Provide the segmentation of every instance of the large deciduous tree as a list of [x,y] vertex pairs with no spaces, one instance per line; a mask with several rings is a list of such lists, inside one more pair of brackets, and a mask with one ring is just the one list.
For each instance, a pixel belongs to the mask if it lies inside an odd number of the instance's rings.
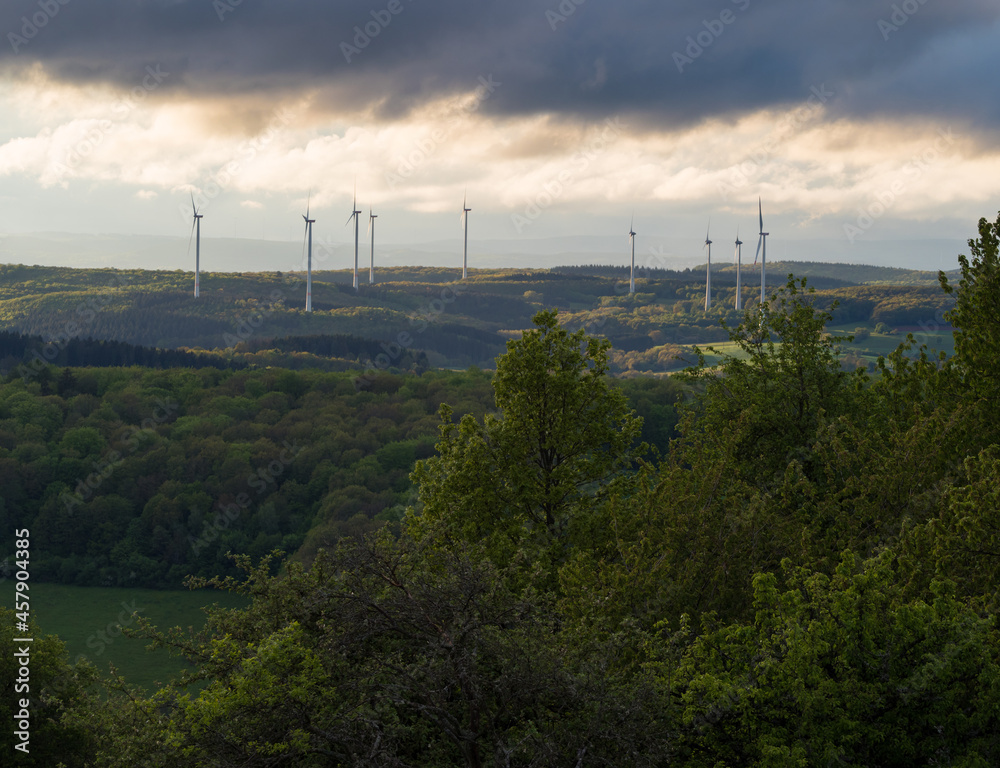
[[978,392],[995,395],[1000,377],[1000,367],[997,363],[997,351],[1000,347],[1000,214],[993,223],[982,217],[978,223],[979,238],[968,240],[971,256],[958,255],[962,278],[957,287],[951,284],[944,272],[938,274],[943,291],[955,295],[956,302],[954,308],[944,316],[956,329],[954,333],[956,356],[961,365],[967,386]]
[[449,407],[441,406],[442,427],[437,456],[418,463],[412,477],[419,486],[420,511],[410,518],[415,530],[438,521],[448,527],[454,535],[469,541],[488,540],[491,554],[502,563],[525,544],[549,552],[558,563],[571,537],[578,518],[593,507],[646,449],[637,443],[643,422],[630,409],[623,394],[607,381],[609,341],[586,336],[582,330],[571,334],[559,325],[556,311],[543,311],[534,316],[535,328],[508,342],[507,353],[499,357],[493,382],[497,414],[488,414],[481,423],[468,414],[456,425]]
[[944,316],[954,326],[955,354],[951,367],[958,375],[965,401],[973,404],[980,417],[969,434],[981,449],[1000,439],[1000,364],[997,359],[1000,348],[1000,214],[993,223],[982,217],[978,223],[979,238],[968,240],[971,257],[959,255],[961,279],[957,287],[951,284],[944,272],[939,273],[939,280],[944,291],[955,296],[955,307]]
[[683,709],[684,726],[678,747],[678,764],[695,768],[719,766],[933,766],[995,766],[1000,756],[998,633],[994,617],[983,617],[955,598],[949,582],[935,582],[929,601],[903,600],[890,553],[864,562],[847,551],[833,576],[785,566],[788,589],[782,590],[775,575],[761,574],[754,579],[754,616],[750,620],[721,627],[707,626],[686,650],[678,668],[671,661],[664,666],[664,682],[671,687]]
[[862,370],[850,374],[841,364],[838,344],[846,339],[827,334],[824,329],[832,316],[829,310],[816,307],[805,279],[797,281],[790,275],[786,284],[767,303],[747,309],[742,323],[729,331],[733,352],[723,353],[718,365],[709,364],[701,353],[698,367],[686,370],[687,379],[704,386],[704,395],[698,399],[683,423],[684,441],[702,443],[728,455],[739,478],[758,488],[767,489],[782,478],[790,462],[798,461],[810,475],[813,443],[821,423],[857,407],[856,394],[867,378]]
[[[138,765],[231,768],[358,766],[381,768],[613,766],[662,765],[672,740],[650,681],[624,679],[611,669],[609,648],[580,648],[561,633],[551,599],[530,587],[511,589],[511,580],[474,546],[445,547],[433,540],[394,539],[385,531],[359,544],[344,541],[334,554],[320,554],[309,570],[291,563],[283,577],[272,576],[269,560],[254,567],[246,557],[237,558],[247,577],[212,582],[253,598],[246,610],[213,612],[205,634],[193,637],[179,630],[164,634],[145,627],[146,636],[180,651],[194,666],[184,680],[149,699],[113,698],[109,716],[98,713],[90,719],[105,745],[99,765],[110,768]],[[203,689],[191,692],[186,683],[204,681]]]

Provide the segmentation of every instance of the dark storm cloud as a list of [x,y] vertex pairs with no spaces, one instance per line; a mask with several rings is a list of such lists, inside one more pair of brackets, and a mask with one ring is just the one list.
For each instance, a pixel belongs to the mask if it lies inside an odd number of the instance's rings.
[[995,77],[1000,57],[988,31],[1000,16],[995,0],[732,0],[667,2],[644,0],[345,0],[7,0],[0,11],[1,62],[15,70],[39,61],[50,75],[69,82],[103,81],[127,88],[140,82],[148,65],[170,73],[162,92],[195,95],[317,92],[332,107],[370,105],[386,115],[399,115],[429,99],[472,90],[481,75],[503,83],[482,107],[498,115],[549,112],[591,118],[618,112],[637,114],[650,124],[674,125],[770,106],[803,103],[812,88],[824,85],[836,95],[828,105],[835,114],[943,116],[991,127],[1000,118]]

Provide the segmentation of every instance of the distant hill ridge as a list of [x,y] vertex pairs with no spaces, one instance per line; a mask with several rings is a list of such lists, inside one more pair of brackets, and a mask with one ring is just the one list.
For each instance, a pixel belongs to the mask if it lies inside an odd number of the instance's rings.
[[[313,313],[304,313],[305,281],[302,272],[202,272],[200,299],[193,298],[193,274],[185,271],[155,271],[0,265],[0,330],[42,339],[46,343],[89,338],[149,349],[210,352],[222,361],[237,360],[248,365],[335,370],[378,367],[400,369],[491,367],[510,339],[529,326],[539,309],[557,308],[564,325],[607,337],[613,345],[612,368],[617,373],[654,373],[675,370],[689,345],[725,341],[728,335],[719,321],[738,325],[743,315],[734,311],[736,277],[731,263],[714,262],[712,270],[713,306],[705,312],[705,266],[679,270],[638,268],[635,294],[630,296],[628,268],[597,264],[541,269],[471,270],[467,281],[459,280],[460,270],[437,267],[380,268],[375,283],[353,288],[348,270],[313,272]],[[936,273],[865,265],[780,262],[768,264],[768,293],[781,289],[790,273],[806,278],[819,303],[830,306],[836,301],[835,322],[904,327],[942,326],[943,313],[954,301],[939,288]],[[742,285],[744,306],[753,307],[759,300],[759,269],[745,264]],[[163,355],[122,349],[123,360],[163,360]],[[53,364],[72,365],[65,356],[52,360]],[[98,360],[110,353],[94,348]]]

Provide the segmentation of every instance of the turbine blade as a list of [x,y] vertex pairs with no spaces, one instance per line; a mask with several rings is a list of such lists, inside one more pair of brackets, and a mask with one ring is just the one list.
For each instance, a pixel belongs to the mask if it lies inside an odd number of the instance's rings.
[[755,256],[754,263],[755,267],[760,253],[761,247],[763,240],[763,234],[759,237],[757,249]]
[[191,256],[190,255],[191,245],[192,244],[197,220],[195,219],[192,223],[191,231],[189,237],[189,242],[187,250],[187,257]]
[[194,200],[193,195],[193,191],[191,194],[191,198],[193,214],[195,216],[197,216],[197,211]]
[[763,224],[762,213],[761,200],[759,197],[759,225],[760,227],[759,231],[763,233]]

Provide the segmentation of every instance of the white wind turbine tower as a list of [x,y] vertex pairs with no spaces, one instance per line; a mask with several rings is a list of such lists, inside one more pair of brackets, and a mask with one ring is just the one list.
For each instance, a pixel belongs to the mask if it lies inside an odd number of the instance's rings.
[[741,281],[741,247],[743,243],[739,238],[739,229],[735,243],[736,250],[734,256],[736,263],[736,287],[735,310],[739,311],[743,309],[741,292],[742,290]]
[[375,240],[374,225],[374,220],[379,216],[374,214],[370,207],[369,224],[369,233],[371,236],[370,270],[369,280],[370,284],[374,284],[374,244]]
[[308,243],[307,260],[306,306],[304,310],[308,313],[312,313],[312,273],[311,269],[312,255],[312,224],[316,221],[309,218],[310,206],[311,200],[307,200],[307,212],[303,217],[305,224],[305,234]]
[[634,213],[630,223],[630,229],[629,234],[631,253],[630,282],[630,294],[635,294],[635,237],[637,233],[634,230]]
[[[194,298],[200,298],[200,221],[204,216],[199,214],[194,201],[192,192],[191,197],[193,216],[192,234],[196,234],[196,263],[194,289]],[[188,257],[190,252],[190,237],[189,242]]]
[[462,280],[467,279],[467,266],[468,244],[468,214],[472,209],[467,208],[467,193],[463,199],[463,207],[462,220],[464,228],[464,247]]
[[762,306],[766,299],[766,237],[770,234],[763,231],[763,225],[761,201],[759,197],[759,218],[760,228],[758,245],[754,263],[756,266],[757,259],[757,255],[762,255],[761,264],[761,295],[760,299]]
[[355,189],[354,200],[352,213],[346,222],[348,226],[353,218],[355,222],[355,259],[354,264],[353,287],[356,292],[359,288],[358,256],[359,252],[359,217],[362,211],[356,209],[356,186]]
[[708,255],[708,259],[706,277],[706,285],[705,310],[708,311],[711,307],[712,298],[711,291],[711,246],[712,242],[709,237],[710,223],[706,231],[706,238],[704,248],[707,249]]

